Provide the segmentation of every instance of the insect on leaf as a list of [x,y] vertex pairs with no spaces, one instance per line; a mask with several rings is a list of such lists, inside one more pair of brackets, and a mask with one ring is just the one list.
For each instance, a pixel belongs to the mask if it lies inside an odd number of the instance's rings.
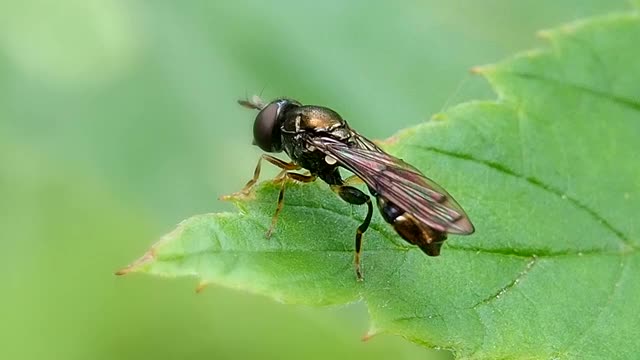
[[154,246],[142,259],[123,271],[168,276],[195,276],[206,282],[244,289],[290,303],[333,304],[364,300],[371,314],[372,330],[400,335],[427,346],[452,349],[458,357],[478,359],[521,358],[631,359],[640,354],[640,221],[640,45],[640,18],[636,12],[589,19],[542,33],[550,46],[514,57],[499,64],[478,68],[498,93],[498,100],[463,104],[437,116],[436,120],[402,131],[384,148],[443,185],[464,207],[477,228],[472,237],[451,236],[440,257],[428,258],[419,249],[405,244],[377,213],[364,241],[363,263],[366,280],[358,284],[353,277],[353,233],[364,217],[364,210],[341,202],[323,183],[290,185],[277,229],[270,241],[263,238],[274,210],[278,187],[268,181],[259,186],[253,200],[235,200],[240,212],[201,215],[188,219]]

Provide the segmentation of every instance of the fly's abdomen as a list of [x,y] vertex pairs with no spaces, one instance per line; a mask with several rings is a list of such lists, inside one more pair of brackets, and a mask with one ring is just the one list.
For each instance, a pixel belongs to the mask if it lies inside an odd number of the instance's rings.
[[378,207],[383,218],[394,227],[394,230],[406,241],[419,247],[429,256],[438,256],[443,242],[447,239],[447,234],[443,232],[434,229],[425,224],[421,223],[412,215],[408,213],[389,201],[381,195],[376,196]]

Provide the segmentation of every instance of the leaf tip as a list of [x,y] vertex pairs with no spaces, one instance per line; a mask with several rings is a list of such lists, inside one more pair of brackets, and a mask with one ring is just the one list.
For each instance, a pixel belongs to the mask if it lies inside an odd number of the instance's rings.
[[478,66],[474,66],[469,70],[471,74],[476,75],[485,75],[492,72],[495,68],[495,65],[482,65]]
[[198,294],[202,293],[205,289],[206,288],[208,287],[210,283],[203,280],[199,282],[195,289],[195,292]]
[[437,113],[433,115],[430,119],[430,121],[444,121],[450,117],[445,113],[440,112],[442,113]]
[[543,29],[545,30],[540,30],[536,32],[536,37],[537,37],[544,40],[548,40],[552,38],[552,31],[547,29]]
[[378,330],[372,327],[372,328],[369,329],[366,334],[364,334],[361,338],[362,341],[365,342],[369,341],[372,338],[378,334]]
[[120,276],[126,275],[130,273],[140,271],[142,267],[148,264],[154,260],[156,256],[154,248],[153,248],[148,251],[141,257],[125,267],[115,272],[115,275]]
[[390,137],[389,137],[386,139],[382,140],[378,140],[374,141],[375,144],[382,147],[392,145],[398,142],[400,140],[399,139],[398,135],[394,135]]

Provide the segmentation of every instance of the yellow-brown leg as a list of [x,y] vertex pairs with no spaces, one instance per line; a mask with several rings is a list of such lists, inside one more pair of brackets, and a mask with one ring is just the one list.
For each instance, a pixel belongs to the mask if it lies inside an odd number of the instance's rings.
[[276,210],[272,218],[272,222],[270,227],[266,233],[265,237],[269,238],[273,232],[275,228],[278,218],[279,214],[284,206],[284,193],[287,181],[289,179],[305,183],[312,182],[316,179],[316,175],[306,175],[295,173],[290,172],[286,172],[283,177],[279,194],[278,199]]
[[254,174],[252,179],[248,181],[244,188],[239,192],[242,194],[247,194],[251,189],[255,185],[259,178],[261,169],[261,163],[263,159],[278,167],[286,171],[297,170],[301,167],[293,163],[288,163],[284,161],[269,155],[263,154],[259,160],[254,171]]
[[361,178],[356,175],[353,175],[349,177],[345,179],[344,178],[343,185],[356,185],[363,184],[364,182]]

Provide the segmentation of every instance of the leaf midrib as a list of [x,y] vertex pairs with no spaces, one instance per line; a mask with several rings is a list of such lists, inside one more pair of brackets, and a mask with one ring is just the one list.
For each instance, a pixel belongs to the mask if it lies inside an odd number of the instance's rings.
[[595,221],[617,237],[618,240],[624,245],[618,253],[623,254],[630,252],[634,252],[638,250],[638,246],[631,241],[629,237],[620,230],[615,227],[598,212],[570,196],[534,177],[521,174],[499,163],[477,158],[470,154],[462,153],[439,149],[439,148],[408,143],[407,146],[430,152],[463,160],[470,161],[488,167],[501,173],[510,176],[523,180],[533,186],[567,201],[577,208],[589,214]]
[[509,71],[502,71],[502,74],[511,75],[525,79],[531,80],[535,80],[563,87],[568,87],[574,90],[585,93],[631,109],[636,111],[640,111],[640,101],[633,100],[622,96],[613,94],[587,87],[587,86],[564,81],[557,79],[549,78],[532,73]]

